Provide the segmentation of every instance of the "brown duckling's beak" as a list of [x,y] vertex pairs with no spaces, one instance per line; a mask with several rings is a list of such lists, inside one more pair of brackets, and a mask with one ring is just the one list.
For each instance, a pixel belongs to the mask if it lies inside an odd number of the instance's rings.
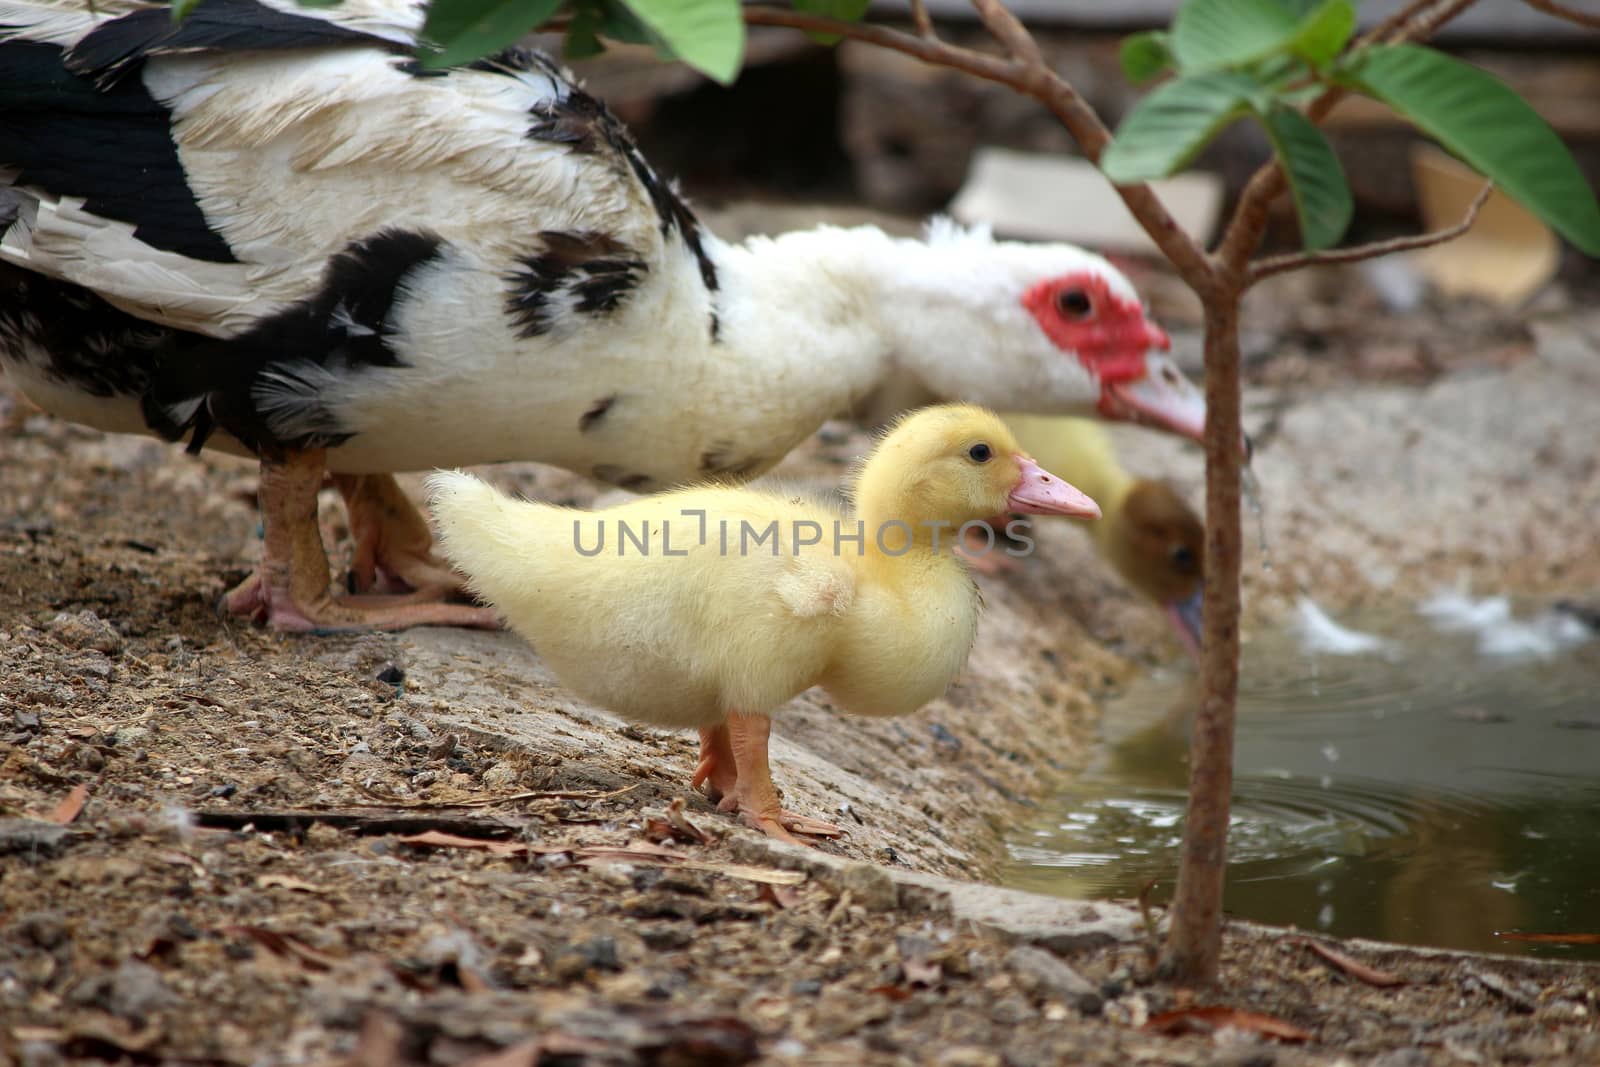
[[1195,659],[1199,659],[1201,647],[1203,587],[1197,587],[1193,593],[1187,598],[1170,602],[1165,606],[1165,613],[1178,635],[1180,640]]
[[1093,499],[1061,478],[1044,470],[1030,457],[1020,454],[1021,479],[1008,498],[1007,509],[1013,513],[1053,515],[1099,520],[1102,512]]

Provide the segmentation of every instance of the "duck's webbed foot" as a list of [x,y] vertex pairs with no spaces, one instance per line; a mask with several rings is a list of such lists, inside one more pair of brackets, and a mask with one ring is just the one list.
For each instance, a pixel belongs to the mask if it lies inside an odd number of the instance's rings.
[[354,547],[348,582],[351,593],[418,593],[418,600],[440,600],[465,597],[464,579],[433,551],[433,536],[422,514],[391,474],[338,475],[332,478],[346,505]]
[[322,450],[289,453],[282,459],[261,461],[260,499],[264,530],[263,557],[254,574],[223,597],[220,607],[227,612],[260,620],[276,629],[295,632],[319,632],[402,629],[419,625],[454,625],[497,629],[500,621],[492,609],[439,602],[436,594],[419,591],[397,596],[340,596],[332,593],[328,563],[317,518],[317,495],[325,475]]
[[[706,764],[707,734],[722,732],[721,743],[726,745],[736,769],[735,780],[723,792],[717,808],[722,811],[739,814],[744,821],[771,837],[797,844],[815,844],[795,836],[799,834],[811,837],[840,837],[847,832],[838,826],[783,809],[778,791],[771,778],[768,757],[771,719],[764,715],[745,715],[736,713],[723,725],[702,732],[702,770]],[[697,770],[696,780],[704,780]]]

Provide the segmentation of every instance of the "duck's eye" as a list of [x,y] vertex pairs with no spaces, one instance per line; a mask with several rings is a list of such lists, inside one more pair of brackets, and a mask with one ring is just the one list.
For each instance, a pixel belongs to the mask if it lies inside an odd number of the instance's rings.
[[978,463],[986,463],[992,456],[992,449],[988,444],[979,442],[970,447],[968,451],[969,458]]
[[1193,566],[1195,558],[1193,550],[1189,546],[1179,545],[1172,550],[1170,556],[1171,560],[1179,569],[1186,570]]
[[1063,315],[1075,318],[1084,318],[1092,312],[1092,302],[1088,294],[1082,289],[1072,288],[1060,291],[1057,295],[1056,301],[1058,309]]

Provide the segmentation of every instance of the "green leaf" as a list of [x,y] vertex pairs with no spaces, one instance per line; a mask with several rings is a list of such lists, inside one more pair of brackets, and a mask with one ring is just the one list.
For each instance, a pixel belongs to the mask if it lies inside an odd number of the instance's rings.
[[1269,137],[1287,175],[1300,222],[1302,241],[1307,250],[1318,250],[1335,244],[1347,229],[1353,212],[1352,196],[1338,157],[1317,127],[1293,108],[1275,104],[1263,118]]
[[1188,0],[1178,12],[1173,24],[1172,47],[1181,72],[1196,73],[1241,66],[1284,50],[1295,36],[1299,23],[1294,13],[1279,0]]
[[560,0],[433,0],[429,7],[421,35],[422,40],[437,50],[423,51],[419,57],[425,68],[439,68],[460,65],[507,48],[551,16],[560,4]]
[[[870,0],[793,0],[793,5],[796,10],[851,22],[860,20],[869,7]],[[817,33],[807,33],[811,38],[823,44],[830,45],[835,44],[840,38],[837,34]]]
[[600,22],[598,31],[602,36],[618,42],[645,45],[660,46],[662,41],[620,0],[588,0],[599,10]]
[[1149,81],[1173,67],[1175,61],[1169,46],[1169,36],[1166,32],[1150,31],[1131,35],[1122,41],[1119,52],[1119,57],[1124,75],[1131,83],[1139,84]]
[[1357,11],[1351,0],[1325,0],[1302,18],[1289,44],[1291,50],[1319,70],[1340,54],[1354,32],[1357,22]]
[[1336,80],[1383,102],[1460,157],[1592,257],[1600,255],[1600,208],[1595,192],[1554,130],[1515,92],[1487,72],[1428,48],[1414,45],[1390,45],[1361,50],[1336,76]]
[[597,3],[581,1],[575,4],[563,44],[563,56],[571,61],[589,58],[604,53],[605,47],[598,35],[602,21],[602,13]]
[[745,28],[740,12],[739,0],[626,0],[626,5],[675,57],[723,84],[732,83],[742,63],[745,39]]
[[1099,159],[1099,167],[1114,183],[1125,184],[1165,177],[1184,167],[1221,129],[1248,110],[1250,100],[1261,88],[1252,77],[1235,73],[1210,73],[1183,76],[1163,84],[1141,100],[1120,124],[1114,139]]

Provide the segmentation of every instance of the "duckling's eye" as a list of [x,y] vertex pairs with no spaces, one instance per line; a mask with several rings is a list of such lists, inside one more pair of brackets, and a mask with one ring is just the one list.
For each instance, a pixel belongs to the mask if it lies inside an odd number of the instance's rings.
[[1188,570],[1194,563],[1195,556],[1193,551],[1189,546],[1181,545],[1172,549],[1170,556],[1171,560],[1179,569]]
[[970,447],[968,451],[969,458],[978,463],[984,463],[992,458],[992,449],[988,444],[979,442]]
[[1056,301],[1058,310],[1065,316],[1081,319],[1088,316],[1092,310],[1092,302],[1088,294],[1082,289],[1072,288],[1063,290],[1057,294]]

